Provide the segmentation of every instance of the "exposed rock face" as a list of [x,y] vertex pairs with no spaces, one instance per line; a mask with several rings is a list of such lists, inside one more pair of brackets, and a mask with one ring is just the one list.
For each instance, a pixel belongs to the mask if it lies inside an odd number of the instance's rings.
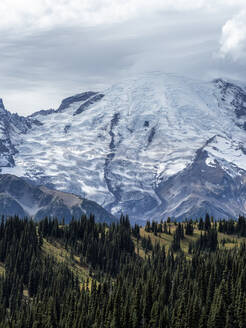
[[10,215],[18,215],[21,217],[27,216],[32,217],[36,220],[40,220],[46,216],[51,217],[56,217],[60,219],[64,218],[66,222],[70,221],[72,217],[80,218],[82,214],[88,214],[86,215],[94,214],[97,221],[100,222],[105,222],[109,223],[115,221],[115,218],[109,213],[96,203],[72,194],[62,192],[50,189],[46,187],[42,187],[35,186],[21,178],[7,174],[5,175],[0,175],[0,213],[7,216]]
[[193,162],[187,168],[173,176],[166,181],[160,183],[157,190],[160,198],[166,200],[153,215],[157,218],[160,216],[174,216],[178,219],[183,219],[190,216],[194,218],[205,217],[207,212],[217,218],[228,218],[237,216],[245,213],[246,185],[246,177],[245,172],[234,177],[227,173],[215,159],[211,164],[208,152],[204,149],[199,149]]
[[224,105],[229,107],[231,106],[233,107],[238,118],[242,117],[246,118],[246,92],[244,88],[235,84],[221,79],[218,79],[214,81],[217,86],[220,90],[221,94],[221,100],[224,104]]
[[61,112],[65,109],[69,107],[71,104],[83,101],[83,102],[88,100],[90,98],[96,95],[97,93],[95,92],[90,91],[83,93],[75,95],[76,96],[69,97],[63,100],[60,106],[57,110],[57,112]]
[[56,110],[52,109],[49,109],[45,110],[40,110],[30,115],[29,117],[32,118],[39,115],[43,115],[44,116],[49,115],[56,112]]
[[14,145],[16,144],[20,134],[24,134],[35,125],[36,126],[42,124],[38,120],[29,118],[22,117],[17,114],[12,114],[5,109],[2,99],[0,99],[0,167],[13,167],[15,164],[14,159],[14,155],[18,152]]
[[[102,93],[89,91],[64,99],[58,109],[45,112],[38,112],[31,116],[38,123],[21,118],[15,120],[15,126],[22,125],[16,132],[9,132],[9,139],[4,140],[1,153],[10,156],[7,162],[11,168],[3,168],[3,173],[10,173],[25,177],[35,182],[63,191],[69,191],[95,201],[110,212],[118,216],[121,212],[128,213],[132,220],[164,219],[168,216],[180,218],[204,215],[207,211],[216,217],[235,217],[246,212],[245,194],[246,166],[246,89],[243,84],[219,79],[209,83],[191,80],[170,74],[150,73],[130,78],[114,85]],[[3,125],[7,126],[12,119],[11,115]]]

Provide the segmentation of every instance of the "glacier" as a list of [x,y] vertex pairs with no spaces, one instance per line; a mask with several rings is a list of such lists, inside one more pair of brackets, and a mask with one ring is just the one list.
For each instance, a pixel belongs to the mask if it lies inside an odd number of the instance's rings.
[[[5,156],[0,162],[2,173],[8,173],[23,177],[38,184],[77,194],[96,202],[116,216],[123,212],[129,214],[132,220],[141,222],[148,219],[164,219],[170,216],[180,219],[191,215],[197,217],[207,212],[218,217],[236,216],[246,212],[245,190],[246,172],[246,86],[239,82],[218,79],[211,82],[199,81],[171,74],[152,72],[130,77],[99,92],[90,91],[64,99],[58,110],[52,110],[36,112],[24,120],[17,117],[16,121],[22,120],[22,128],[12,123],[8,138],[11,145],[10,158]],[[0,121],[3,127],[8,123]],[[3,135],[1,140],[7,139]]]

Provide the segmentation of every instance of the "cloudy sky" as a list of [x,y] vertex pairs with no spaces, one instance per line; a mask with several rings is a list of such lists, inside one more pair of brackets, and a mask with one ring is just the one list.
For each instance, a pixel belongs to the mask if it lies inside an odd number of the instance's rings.
[[130,74],[147,71],[159,71],[175,73],[205,80],[221,77],[246,80],[246,0],[82,0],[0,0],[0,95],[9,111],[26,115],[40,109],[57,108],[63,98],[89,89],[100,90]]

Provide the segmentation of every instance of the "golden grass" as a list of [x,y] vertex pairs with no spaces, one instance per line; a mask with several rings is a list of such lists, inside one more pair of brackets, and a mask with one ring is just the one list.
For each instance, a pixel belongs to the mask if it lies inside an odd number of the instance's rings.
[[135,249],[135,253],[140,256],[140,257],[144,259],[145,257],[146,256],[144,251],[142,247],[141,248],[141,243],[140,239],[138,243],[137,240],[135,237],[132,237],[133,243],[134,241]]
[[23,292],[23,296],[27,298],[29,298],[29,294],[28,289],[24,289]]
[[[63,245],[56,240],[54,240],[51,242],[43,238],[43,249],[44,255],[51,255],[59,262],[65,263],[68,267],[75,275],[78,278],[81,288],[87,286],[87,280],[88,282],[88,288],[91,289],[91,284],[94,279],[89,274],[89,268],[85,265],[81,265],[79,257],[74,255],[72,257],[70,250],[65,249]],[[144,228],[140,228],[140,236],[146,238],[150,237],[153,245],[157,243],[165,247],[167,253],[169,249],[173,240],[173,235],[177,227],[178,226],[173,223],[168,224],[168,230],[170,227],[171,235],[164,233],[158,233],[155,235],[151,232],[146,232]],[[218,233],[219,247],[222,249],[231,249],[239,246],[241,242],[246,242],[246,238],[240,237],[236,235],[227,235],[222,233]],[[188,253],[189,249],[189,243],[194,242],[200,237],[201,233],[195,224],[195,228],[192,236],[185,235],[185,238],[181,242],[181,249],[185,254],[187,259],[191,259],[191,255]],[[135,247],[135,253],[144,259],[152,253],[150,252],[146,254],[144,250],[141,245],[141,239],[138,243],[136,238],[132,237]],[[5,270],[4,265],[0,263],[0,274],[4,274]],[[225,242],[221,243],[223,239]]]
[[88,286],[90,290],[92,279],[89,274],[89,268],[80,264],[80,259],[79,257],[75,255],[71,256],[71,252],[70,251],[65,249],[65,248],[62,244],[55,240],[51,242],[50,242],[45,239],[43,239],[43,246],[42,246],[44,254],[53,256],[59,263],[65,263],[78,279],[81,287],[86,286],[86,282],[88,278],[89,282]]
[[0,275],[4,275],[5,273],[5,268],[4,263],[0,262]]
[[[150,237],[152,244],[159,243],[160,246],[164,245],[167,252],[171,245],[173,238],[173,234],[177,227],[174,223],[171,223],[167,225],[170,227],[171,235],[164,233],[157,233],[157,237],[151,232],[146,232],[144,228],[140,228],[140,236],[146,238]],[[236,235],[229,235],[222,233],[218,233],[219,248],[232,249],[232,248],[240,246],[241,243],[244,242],[246,243],[246,237],[239,237]],[[201,234],[200,229],[199,231],[196,224],[195,228],[192,236],[185,235],[185,238],[181,242],[181,250],[185,253],[187,258],[191,258],[188,252],[189,248],[189,243],[194,242],[199,238]],[[145,258],[145,252],[140,245],[141,245],[141,241],[137,250],[136,238],[132,238],[135,244],[135,252],[139,254],[143,258]],[[222,239],[226,241],[225,243],[222,243]],[[204,233],[204,231],[201,232]]]

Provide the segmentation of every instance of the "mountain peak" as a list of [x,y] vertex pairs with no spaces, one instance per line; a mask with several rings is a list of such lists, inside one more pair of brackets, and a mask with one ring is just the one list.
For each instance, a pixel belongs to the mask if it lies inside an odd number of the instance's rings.
[[5,109],[5,108],[2,98],[0,98],[0,109],[6,110]]
[[[10,173],[27,177],[41,185],[52,185],[59,190],[71,192],[92,200],[103,206],[113,214],[128,213],[133,220],[146,219],[160,219],[170,216],[179,218],[191,215],[196,217],[208,211],[218,217],[235,216],[246,211],[245,201],[246,157],[245,149],[246,135],[246,90],[239,84],[228,83],[223,79],[211,82],[199,81],[174,74],[158,72],[150,72],[127,77],[100,93],[89,91],[64,99],[55,115],[39,115],[38,120],[42,123],[22,132],[20,143],[16,135],[16,129],[12,129],[11,139],[16,149],[14,157],[15,167],[3,168],[3,173]],[[226,209],[226,213],[219,209]]]

